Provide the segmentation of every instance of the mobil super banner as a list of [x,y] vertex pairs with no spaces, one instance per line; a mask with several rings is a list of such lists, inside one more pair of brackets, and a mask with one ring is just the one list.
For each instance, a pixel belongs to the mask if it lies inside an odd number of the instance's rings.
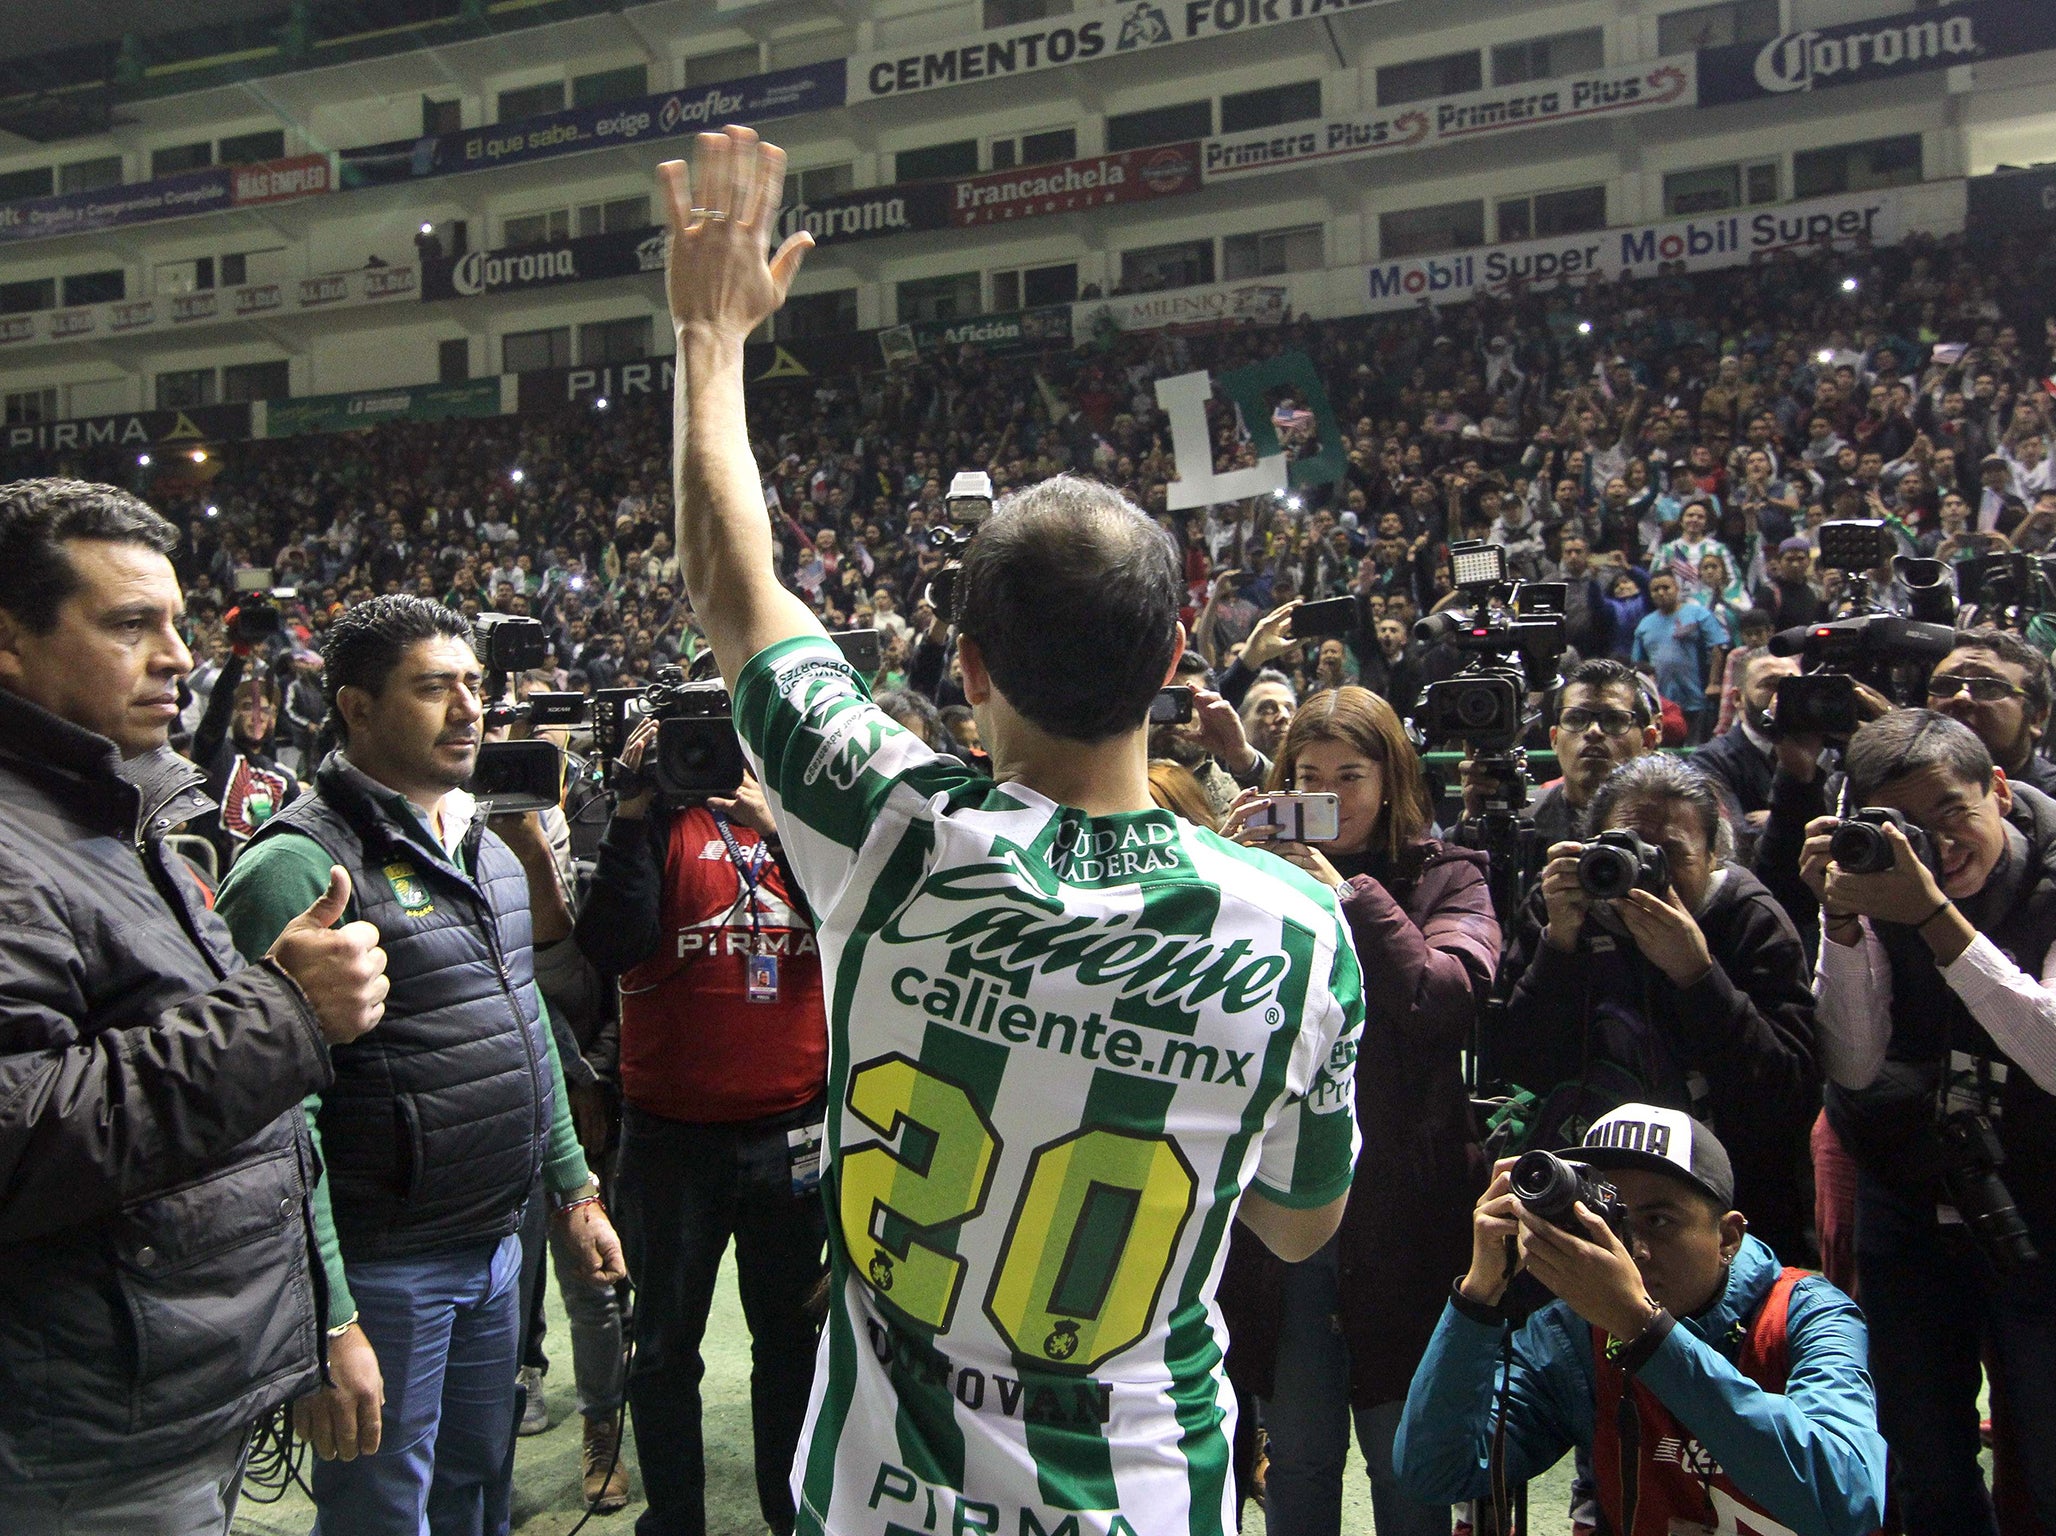
[[1830,197],[1710,216],[1621,227],[1575,235],[1372,263],[1368,269],[1368,310],[1392,310],[1421,303],[1446,304],[1519,285],[1545,285],[1597,276],[1650,276],[1660,265],[1700,270],[1739,265],[1779,251],[1853,242],[1884,244],[1902,239],[1906,225],[1900,195],[1888,192]]

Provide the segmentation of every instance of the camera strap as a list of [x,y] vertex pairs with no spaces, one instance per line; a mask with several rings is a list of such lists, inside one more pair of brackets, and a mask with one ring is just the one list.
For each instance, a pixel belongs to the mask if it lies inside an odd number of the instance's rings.
[[748,905],[751,939],[746,965],[746,996],[749,1002],[776,1003],[779,993],[778,958],[767,951],[762,935],[760,904],[758,898],[763,863],[768,855],[767,845],[760,840],[746,857],[727,817],[718,811],[711,811],[731,863],[743,887],[743,900]]

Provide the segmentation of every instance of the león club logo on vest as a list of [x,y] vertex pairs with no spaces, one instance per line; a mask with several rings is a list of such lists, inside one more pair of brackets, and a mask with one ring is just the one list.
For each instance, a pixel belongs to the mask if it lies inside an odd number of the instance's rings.
[[383,868],[383,873],[403,910],[410,916],[419,917],[433,913],[435,909],[428,891],[420,882],[412,866],[401,858],[388,863]]

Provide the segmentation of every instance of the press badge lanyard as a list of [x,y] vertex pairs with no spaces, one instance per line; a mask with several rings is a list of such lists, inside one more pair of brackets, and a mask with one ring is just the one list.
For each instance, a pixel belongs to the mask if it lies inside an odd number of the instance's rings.
[[778,1001],[779,981],[777,957],[766,952],[762,936],[758,896],[762,864],[768,855],[767,845],[760,841],[746,858],[727,818],[718,812],[713,812],[715,822],[732,864],[742,882],[749,907],[751,932],[751,952],[746,958],[746,1000],[753,1003],[772,1003]]

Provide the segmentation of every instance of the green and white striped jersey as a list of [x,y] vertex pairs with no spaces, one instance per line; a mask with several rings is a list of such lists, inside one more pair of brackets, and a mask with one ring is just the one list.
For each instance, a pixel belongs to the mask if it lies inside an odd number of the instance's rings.
[[769,648],[748,662],[735,689],[735,722],[776,811],[787,853],[816,912],[829,1011],[827,1163],[832,1301],[793,1481],[801,1535],[1212,1536],[1231,1530],[1233,1401],[1220,1370],[1226,1335],[1213,1299],[1238,1198],[1253,1182],[1279,1204],[1316,1208],[1346,1192],[1357,1152],[1353,1078],[1364,1000],[1355,954],[1330,891],[1290,866],[1157,811],[1093,817],[941,759],[875,707],[831,642],[805,637]]

